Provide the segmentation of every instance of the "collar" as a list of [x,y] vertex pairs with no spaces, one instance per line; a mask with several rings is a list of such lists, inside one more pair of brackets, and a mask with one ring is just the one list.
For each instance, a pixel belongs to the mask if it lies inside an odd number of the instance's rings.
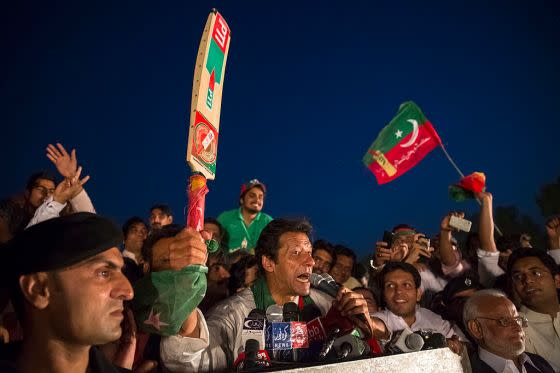
[[[238,209],[238,219],[242,221],[244,224],[244,222],[241,210],[243,209],[240,206]],[[260,219],[262,214],[262,211],[259,211],[255,217],[252,221],[251,223]]]
[[[272,297],[265,278],[264,275],[257,278],[257,279],[251,288],[254,297],[255,303],[257,309],[266,310],[270,305],[277,304]],[[300,312],[306,304],[314,304],[314,303],[310,296],[298,296],[298,300],[297,301]]]
[[[515,367],[513,360],[503,358],[479,346],[479,358],[484,362],[490,366],[493,370],[499,373],[504,372],[504,371],[508,365]],[[523,353],[520,356],[520,362],[522,366],[527,362],[537,369],[538,369],[531,360],[527,354]]]
[[[519,312],[524,314],[527,319],[531,322],[549,322],[553,321],[552,317],[548,314],[540,313],[533,310],[524,305],[522,305],[519,310]],[[560,310],[556,315],[557,318],[560,317]]]

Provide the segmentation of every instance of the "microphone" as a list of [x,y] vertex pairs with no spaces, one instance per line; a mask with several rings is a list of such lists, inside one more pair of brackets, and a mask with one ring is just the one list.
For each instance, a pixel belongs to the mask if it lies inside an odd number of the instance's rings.
[[314,304],[308,304],[306,305],[305,305],[302,311],[302,317],[303,321],[308,322],[312,321],[313,319],[318,318],[322,316],[322,314],[319,308]]
[[327,340],[323,346],[323,348],[319,354],[319,360],[324,360],[332,348],[333,345],[335,340],[339,334],[341,329],[337,328],[333,328],[335,329],[332,329]]
[[369,345],[356,336],[352,332],[341,337],[337,338],[334,342],[333,346],[335,350],[337,356],[339,360],[350,358],[356,358],[361,356],[370,352]]
[[251,369],[257,367],[257,363],[259,346],[259,342],[254,339],[248,339],[245,345],[245,355],[243,367],[245,369]]
[[288,322],[295,321],[299,321],[299,310],[298,305],[294,302],[288,302],[284,304],[283,309],[283,321]]
[[240,353],[235,361],[233,366],[236,371],[254,371],[271,366],[270,358],[266,350],[259,350],[260,345],[258,341],[254,339],[248,339],[245,344],[244,351]]
[[431,331],[432,330],[421,330],[413,332],[419,335],[423,338],[424,344],[421,350],[428,350],[447,347],[447,342],[446,338],[443,334]]
[[272,351],[274,360],[278,360],[278,350],[273,349],[273,337],[272,324],[283,321],[283,308],[276,304],[273,304],[267,307],[265,314],[266,314],[266,318],[267,324],[266,322],[265,343],[265,348]]
[[[310,278],[311,285],[315,288],[326,293],[335,299],[341,286],[327,273],[320,275],[315,273],[311,273]],[[364,314],[354,315],[358,318],[364,323],[367,324],[366,318]]]
[[244,320],[241,335],[242,345],[245,346],[249,340],[256,340],[259,346],[265,346],[265,323],[264,312],[261,310],[253,309]]
[[407,329],[405,329],[395,332],[393,337],[387,346],[386,351],[392,354],[406,353],[420,351],[424,345],[424,340],[422,336]]

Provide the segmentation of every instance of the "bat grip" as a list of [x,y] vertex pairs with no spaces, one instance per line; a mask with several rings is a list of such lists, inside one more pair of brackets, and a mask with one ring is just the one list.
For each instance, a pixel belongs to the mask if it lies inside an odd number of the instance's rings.
[[189,202],[187,212],[187,226],[199,231],[203,229],[204,223],[205,196],[208,192],[208,189],[206,185],[206,179],[203,175],[195,173],[191,175],[188,188],[188,198]]
[[[190,176],[188,191],[188,196],[189,202],[187,212],[187,227],[190,227],[199,231],[203,229],[204,225],[205,196],[208,192],[208,189],[206,185],[206,178],[202,175],[196,173]],[[219,247],[218,241],[211,239],[206,241],[208,252],[215,252]]]

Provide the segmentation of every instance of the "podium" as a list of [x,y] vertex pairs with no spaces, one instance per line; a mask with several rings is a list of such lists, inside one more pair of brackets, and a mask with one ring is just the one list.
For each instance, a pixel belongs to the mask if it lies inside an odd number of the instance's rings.
[[454,373],[471,372],[469,360],[465,350],[463,357],[461,357],[452,352],[449,348],[441,348],[439,349],[430,350],[366,359],[356,360],[331,364],[311,366],[285,370],[289,372],[306,373],[333,372],[331,373]]

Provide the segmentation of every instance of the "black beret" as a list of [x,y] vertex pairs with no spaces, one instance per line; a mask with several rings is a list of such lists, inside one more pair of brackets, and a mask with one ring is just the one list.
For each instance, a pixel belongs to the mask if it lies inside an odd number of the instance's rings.
[[465,274],[452,279],[448,282],[442,291],[442,300],[444,304],[449,305],[451,301],[457,293],[465,290],[472,289],[479,290],[484,288],[480,283],[476,277],[469,274]]
[[123,240],[122,230],[112,221],[96,214],[84,212],[80,212],[56,218],[50,219],[32,226],[17,235],[4,247],[1,254],[4,258],[5,274],[11,278],[26,274],[61,269],[85,260],[109,249],[115,247],[119,248]]

